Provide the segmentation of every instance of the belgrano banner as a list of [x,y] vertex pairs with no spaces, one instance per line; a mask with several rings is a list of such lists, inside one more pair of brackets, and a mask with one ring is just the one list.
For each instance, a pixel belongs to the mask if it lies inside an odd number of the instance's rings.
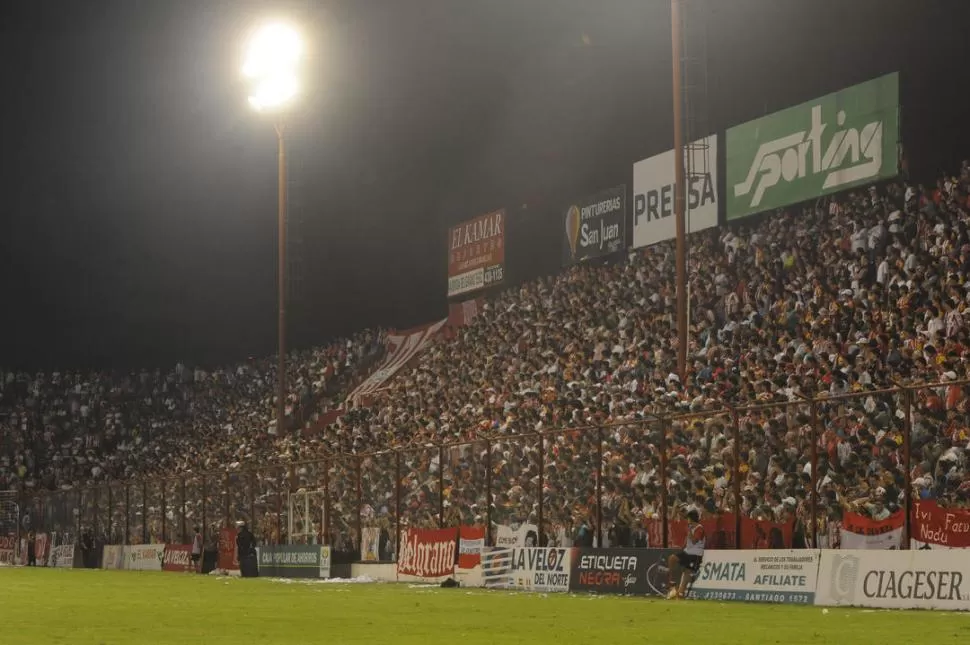
[[732,220],[891,177],[898,173],[898,73],[892,73],[728,129],[726,133],[726,201],[727,219]]

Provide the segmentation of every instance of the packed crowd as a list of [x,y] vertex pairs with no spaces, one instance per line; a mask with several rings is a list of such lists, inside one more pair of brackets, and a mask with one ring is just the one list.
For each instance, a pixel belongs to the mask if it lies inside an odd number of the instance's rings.
[[52,372],[32,374],[0,371],[0,489],[51,489],[164,474],[221,469],[233,464],[276,458],[280,443],[292,443],[312,418],[309,413],[333,404],[341,391],[339,387],[360,363],[371,362],[382,352],[382,334],[368,331],[324,347],[289,353],[287,363],[287,421],[282,429],[276,429],[276,357],[250,360],[235,366],[208,371],[179,364],[174,369],[123,373]]
[[[396,472],[402,472],[401,522],[412,525],[435,524],[440,507],[450,522],[537,523],[540,494],[546,535],[569,535],[594,522],[597,505],[613,534],[641,534],[646,520],[657,517],[664,488],[673,518],[694,507],[708,517],[726,512],[773,521],[795,520],[805,533],[814,475],[819,493],[818,518],[837,520],[845,508],[881,520],[903,504],[903,448],[907,397],[883,390],[901,385],[940,384],[916,389],[910,416],[914,495],[950,505],[968,505],[969,388],[955,383],[970,377],[967,307],[970,300],[970,166],[965,162],[958,175],[945,177],[932,187],[894,181],[693,235],[689,251],[690,320],[687,374],[677,375],[673,244],[661,244],[606,263],[577,265],[558,276],[513,287],[487,303],[471,324],[436,342],[383,388],[367,406],[347,413],[312,437],[271,431],[273,367],[270,358],[225,371],[83,377],[76,375],[7,375],[0,405],[0,435],[15,442],[0,463],[0,487],[21,480],[48,487],[99,478],[311,459],[328,454],[360,454],[361,523],[386,529],[395,522]],[[352,539],[356,517],[355,460],[335,459],[326,464],[299,464],[294,486],[313,491],[330,482],[333,541]],[[351,368],[381,342],[374,333],[293,360],[293,406],[307,399],[329,367]],[[669,465],[662,473],[658,416],[668,418]],[[817,473],[812,472],[812,435],[819,428]],[[730,407],[740,408],[738,446]],[[740,473],[740,500],[733,497],[734,472]],[[489,479],[493,496],[489,513],[486,486]],[[464,443],[438,451],[437,443]]]
[[[660,510],[660,489],[666,485],[674,517],[693,507],[709,516],[738,509],[744,516],[780,522],[791,520],[807,535],[812,481],[812,398],[826,399],[817,408],[820,437],[818,470],[819,520],[837,520],[845,509],[881,520],[903,505],[905,395],[880,392],[898,385],[941,384],[916,390],[911,423],[914,496],[962,506],[970,502],[970,478],[965,477],[970,436],[967,386],[949,383],[970,377],[967,308],[970,297],[970,167],[965,162],[960,173],[928,187],[892,182],[694,236],[689,250],[691,315],[686,379],[676,373],[675,287],[672,243],[633,252],[621,263],[576,266],[560,275],[507,290],[454,339],[439,341],[370,406],[328,427],[326,440],[351,453],[406,445],[403,522],[434,522],[440,495],[447,514],[471,523],[483,517],[486,468],[491,468],[494,522],[516,524],[537,522],[540,459],[544,473],[543,507],[547,533],[571,533],[584,522],[592,524],[599,443],[596,432],[551,433],[541,446],[531,433],[590,426],[602,426],[602,510],[605,527],[640,528]],[[659,425],[651,415],[698,414],[671,422],[671,457],[665,482],[660,470]],[[740,407],[740,510],[731,495],[735,448],[729,406]],[[444,465],[429,442],[480,442],[448,449]],[[393,481],[376,481],[372,498],[393,489]]]

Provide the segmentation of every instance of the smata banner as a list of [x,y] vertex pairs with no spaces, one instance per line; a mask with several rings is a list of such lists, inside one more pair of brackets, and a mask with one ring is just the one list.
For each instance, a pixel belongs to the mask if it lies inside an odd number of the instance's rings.
[[592,258],[604,256],[623,250],[626,246],[625,234],[626,210],[626,186],[617,186],[581,200],[572,204],[565,210],[563,218],[564,231],[563,240],[563,265],[569,265]]
[[481,557],[481,553],[485,545],[485,540],[486,534],[485,527],[479,526],[472,526],[462,525],[459,529],[459,567],[466,569],[471,569],[480,564]]
[[954,556],[948,550],[862,551],[823,550],[822,554],[815,605],[854,606],[894,609],[923,609],[970,610],[970,560]]
[[498,210],[465,222],[450,229],[448,235],[448,298],[501,283],[504,278],[505,238],[505,210]]
[[482,555],[482,573],[484,586],[494,588],[520,589],[529,591],[564,592],[569,590],[572,555],[573,549],[567,548],[489,548]]
[[153,571],[161,571],[165,548],[165,544],[150,544],[148,545],[136,545],[123,547],[124,553],[123,557],[124,561],[124,568],[128,570]]
[[191,559],[192,549],[192,544],[183,545],[171,544],[166,544],[164,549],[162,570],[173,572],[190,572],[194,571],[194,566]]
[[[326,568],[322,563],[323,547],[310,545],[274,545],[260,547],[258,551],[259,571],[261,577],[296,578],[320,578],[325,567],[329,576],[329,556]],[[329,547],[325,547],[329,553]]]
[[897,73],[892,73],[728,129],[726,133],[726,191],[727,219],[732,220],[895,176],[898,172],[898,136],[899,86]]
[[692,588],[691,597],[718,600],[804,604],[810,604],[814,601],[819,567],[819,550],[722,550],[724,551],[705,551],[699,574]]
[[924,549],[943,548],[970,548],[970,512],[964,509],[939,507],[934,500],[922,500],[913,502],[912,525],[913,538],[911,542],[912,548]]
[[576,547],[572,551],[572,564],[570,576],[570,591],[585,591],[603,593],[645,595],[664,595],[667,584],[667,560],[674,551],[673,549],[642,549],[620,548],[597,549]]
[[433,529],[421,529],[409,528],[405,533],[397,566],[397,574],[429,578],[438,578],[453,575],[456,558],[457,528]]
[[886,550],[901,549],[905,522],[905,511],[899,511],[884,520],[874,520],[848,511],[843,513],[842,524],[840,531],[840,548],[851,550],[867,549],[874,550]]
[[122,545],[106,545],[103,547],[102,560],[102,568],[108,570],[118,570],[124,568],[124,554]]
[[[658,155],[636,162],[633,167],[634,212],[633,217],[633,247],[638,248],[675,238],[676,234],[676,221],[674,217],[675,177],[675,157],[673,149]],[[690,233],[716,227],[718,222],[717,177],[717,161],[718,139],[716,135],[712,135],[691,144],[685,156],[686,197],[685,208],[686,230]]]

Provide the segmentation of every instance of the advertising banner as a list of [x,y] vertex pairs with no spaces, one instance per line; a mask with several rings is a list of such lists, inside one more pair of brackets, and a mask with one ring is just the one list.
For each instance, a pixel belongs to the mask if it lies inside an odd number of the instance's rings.
[[705,552],[699,574],[692,588],[691,597],[703,599],[801,604],[810,604],[814,601],[819,567],[819,550],[723,550]]
[[499,284],[504,278],[505,240],[505,210],[498,210],[465,222],[450,229],[448,233],[448,297],[454,296]]
[[[674,149],[658,155],[636,162],[633,167],[634,212],[633,217],[633,247],[638,248],[676,238],[676,222],[674,217],[675,177]],[[717,161],[718,139],[715,134],[693,143],[685,153],[685,176],[687,180],[685,210],[686,230],[691,233],[716,227],[718,223],[717,176]]]
[[405,533],[397,566],[397,574],[431,578],[435,578],[453,575],[456,558],[457,528],[435,529],[421,529],[409,528]]
[[16,564],[16,552],[17,540],[16,536],[0,536],[0,564],[4,564],[11,565]]
[[106,545],[103,547],[102,568],[108,570],[118,570],[122,569],[124,565],[123,550],[123,546],[119,545]]
[[362,562],[377,562],[379,558],[380,528],[374,527],[364,527],[361,531],[362,535],[361,558]]
[[50,558],[48,566],[58,568],[74,568],[74,560],[75,548],[74,544],[65,544],[53,547],[51,551]]
[[567,266],[592,258],[608,255],[626,249],[626,201],[626,186],[621,185],[601,192],[572,204],[565,210],[563,217],[564,232],[562,245],[563,264]]
[[898,511],[885,520],[877,521],[858,514],[846,511],[843,515],[842,524],[840,532],[840,548],[850,550],[857,549],[877,549],[888,550],[901,548],[902,544],[905,521],[905,511]]
[[644,549],[618,548],[598,549],[577,547],[572,550],[572,565],[570,575],[569,591],[586,591],[604,593],[665,596],[668,575],[667,560],[674,549]]
[[217,565],[219,569],[228,570],[239,570],[239,563],[236,542],[237,529],[226,526],[220,530],[219,541],[218,561]]
[[38,566],[47,566],[47,560],[50,548],[50,536],[46,533],[37,533],[35,537],[35,558]]
[[173,572],[193,572],[195,569],[191,559],[192,549],[192,544],[183,545],[165,544],[162,566],[162,570]]
[[572,555],[573,548],[536,547],[538,548],[489,548],[484,551],[482,557],[482,574],[484,586],[494,588],[520,589],[530,591],[555,592],[564,592],[569,590]]
[[913,510],[911,523],[913,535],[912,548],[930,549],[935,548],[970,548],[970,512],[964,509],[954,508],[941,508],[933,500],[922,500],[913,502]]
[[925,609],[970,610],[970,559],[953,556],[951,552],[944,550],[876,551],[846,551],[826,550],[822,552],[815,605],[852,606],[894,609]]
[[538,545],[538,527],[533,524],[523,524],[519,525],[515,528],[509,525],[505,525],[493,524],[493,534],[495,537],[495,545],[499,547],[533,547]]
[[485,545],[486,532],[485,527],[480,527],[463,525],[459,529],[459,567],[466,569],[471,569],[480,564],[481,558],[481,553]]
[[898,173],[898,113],[899,86],[897,73],[892,73],[728,129],[726,133],[726,192],[727,220],[733,220],[894,176]]
[[124,561],[124,568],[128,570],[151,571],[158,571],[162,570],[162,565],[165,549],[165,544],[152,544],[148,545],[136,545],[123,547],[124,553],[123,557]]
[[[260,547],[258,551],[259,559],[259,572],[261,577],[295,578],[321,578],[323,570],[322,561],[323,549],[326,548],[329,555],[329,547],[323,547],[311,545],[274,545]],[[326,568],[329,577],[329,557]]]
[[319,546],[320,554],[320,559],[319,578],[326,579],[331,577],[331,569],[332,561],[331,546]]

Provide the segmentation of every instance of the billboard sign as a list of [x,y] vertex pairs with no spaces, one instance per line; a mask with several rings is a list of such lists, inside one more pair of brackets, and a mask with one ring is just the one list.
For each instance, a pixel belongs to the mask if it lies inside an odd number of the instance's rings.
[[675,551],[671,549],[615,548],[602,549],[577,547],[573,549],[569,591],[583,591],[631,595],[664,595],[667,584],[667,560]]
[[[637,162],[633,166],[634,211],[633,220],[633,247],[638,248],[675,238],[676,226],[674,215],[675,178],[674,149]],[[687,231],[692,233],[715,227],[718,222],[717,179],[717,162],[718,140],[715,134],[690,144],[685,157]]]
[[504,278],[505,242],[505,210],[499,210],[465,222],[450,229],[448,235],[448,297],[455,296],[499,284]]
[[320,578],[329,577],[330,561],[329,547],[323,547],[316,545],[277,545],[259,547],[258,552],[259,572],[261,576],[267,577],[290,578]]
[[709,550],[705,552],[699,573],[691,591],[691,597],[702,599],[800,604],[810,604],[814,603],[819,566],[819,551],[815,550]]
[[592,258],[608,255],[624,249],[626,245],[625,234],[625,207],[626,187],[621,185],[601,192],[571,204],[563,213],[563,265],[569,265]]
[[898,73],[892,73],[731,128],[726,131],[726,201],[727,219],[732,220],[895,176],[898,172]]

